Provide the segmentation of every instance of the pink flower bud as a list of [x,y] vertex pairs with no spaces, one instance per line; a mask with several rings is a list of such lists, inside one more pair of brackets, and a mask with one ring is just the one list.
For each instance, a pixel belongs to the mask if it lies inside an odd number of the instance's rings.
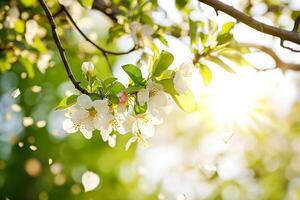
[[121,103],[121,104],[126,102],[128,98],[127,94],[123,91],[117,94],[117,95],[119,99],[119,103]]

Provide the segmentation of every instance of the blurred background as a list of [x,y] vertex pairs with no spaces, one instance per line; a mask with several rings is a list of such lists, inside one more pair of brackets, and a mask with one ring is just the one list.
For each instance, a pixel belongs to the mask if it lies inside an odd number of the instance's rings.
[[[112,148],[102,141],[100,135],[96,135],[90,140],[86,140],[80,133],[68,134],[62,129],[65,111],[58,111],[54,108],[64,96],[76,93],[67,77],[47,24],[38,23],[38,36],[31,42],[30,33],[22,32],[22,25],[14,29],[5,28],[7,13],[13,8],[18,8],[18,20],[23,22],[23,26],[31,26],[27,22],[30,18],[38,20],[43,12],[35,0],[26,0],[14,1],[2,0],[0,4],[1,16],[0,37],[3,45],[5,39],[26,46],[19,52],[0,49],[0,199],[44,200],[53,199],[155,200],[173,200],[224,199],[228,200],[249,199],[300,199],[300,73],[293,71],[283,71],[279,69],[264,71],[256,70],[252,67],[231,65],[236,68],[237,74],[230,74],[211,64],[214,77],[212,83],[205,87],[198,73],[193,77],[192,88],[199,105],[198,111],[193,113],[185,113],[174,107],[166,117],[165,122],[156,129],[156,133],[147,146],[135,144],[126,152],[125,145],[130,135],[118,136],[116,147]],[[58,20],[60,25],[58,29],[72,68],[79,80],[85,79],[80,71],[81,62],[92,60],[101,79],[113,74],[126,84],[127,76],[119,69],[122,64],[135,63],[141,54],[139,50],[124,56],[109,56],[114,68],[110,69],[101,53],[84,40],[63,16]],[[261,21],[288,29],[293,28],[293,16],[300,11],[299,0],[255,0],[251,1],[223,0],[225,2],[245,11]],[[132,39],[127,35],[108,46],[106,42],[108,30],[113,24],[106,16],[95,10],[86,10],[77,3],[73,3],[68,9],[81,28],[92,38],[102,45],[111,49],[124,50],[133,45]],[[259,44],[271,47],[284,62],[300,64],[299,55],[279,47],[279,40],[255,31],[241,24],[237,24],[234,30],[234,37],[238,42]],[[183,23],[180,12],[176,8],[174,0],[158,1],[160,9],[151,15],[160,23],[178,24]],[[191,57],[184,37],[165,36],[169,44],[168,48],[157,42],[161,49],[166,49],[174,54],[173,68]],[[201,8],[191,14],[196,18],[211,18],[220,25],[233,19],[220,12],[217,17],[214,10],[201,4]],[[247,61],[259,68],[272,68],[276,63],[265,53],[255,52],[245,56]],[[92,171],[100,177],[100,183],[94,191],[84,192],[81,177],[87,170]],[[11,94],[18,87],[22,93],[16,98],[12,98]],[[57,1],[48,0],[48,4],[54,11]],[[168,22],[161,18],[161,12],[166,13]],[[191,6],[199,6],[196,1],[191,1]],[[43,45],[42,36],[47,43]]]

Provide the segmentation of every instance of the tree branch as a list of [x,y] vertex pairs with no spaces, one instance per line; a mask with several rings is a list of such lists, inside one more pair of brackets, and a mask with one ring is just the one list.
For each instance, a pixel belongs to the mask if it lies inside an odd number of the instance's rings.
[[66,8],[62,5],[61,6],[64,12],[67,16],[71,22],[81,35],[90,43],[99,50],[105,55],[105,54],[118,55],[123,55],[128,54],[132,52],[137,49],[136,45],[132,48],[129,50],[125,52],[116,52],[107,50],[101,47],[91,40],[79,27]]
[[[288,63],[285,62],[280,59],[277,55],[274,50],[268,47],[262,45],[247,43],[241,43],[238,45],[243,46],[256,49],[267,54],[272,57],[275,62],[276,68],[283,70],[289,70],[300,71],[300,64]],[[267,70],[271,69],[275,69],[273,68],[268,68]],[[261,71],[265,71],[264,69]]]
[[299,45],[300,45],[300,34],[294,31],[289,31],[275,27],[275,26],[268,25],[258,21],[233,7],[226,4],[218,0],[198,0],[198,1],[203,3],[212,7],[216,10],[219,10],[227,14],[241,22],[258,31],[263,33],[277,37],[281,39],[281,41],[288,41],[293,42]]
[[76,80],[70,67],[66,56],[65,51],[62,45],[58,35],[56,31],[56,24],[50,11],[47,5],[44,0],[39,0],[39,2],[44,10],[44,11],[46,15],[52,31],[52,35],[58,49],[62,60],[67,73],[69,78],[77,90],[84,94],[90,94],[85,89],[80,86],[80,82]]

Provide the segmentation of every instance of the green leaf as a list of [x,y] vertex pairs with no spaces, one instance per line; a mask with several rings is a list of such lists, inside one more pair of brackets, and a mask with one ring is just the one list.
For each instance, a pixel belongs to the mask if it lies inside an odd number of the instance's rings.
[[189,30],[190,40],[191,44],[192,44],[196,43],[197,39],[197,25],[194,21],[189,18]]
[[117,80],[117,78],[113,77],[108,77],[110,78],[106,78],[103,82],[103,83],[106,88]]
[[132,94],[137,92],[143,88],[145,86],[137,85],[132,85],[134,86],[130,86],[124,90],[127,94]]
[[234,22],[228,22],[226,23],[222,26],[220,33],[219,31],[217,38],[218,44],[219,45],[221,45],[229,42],[233,37],[233,35],[229,32],[233,29],[234,25]]
[[144,13],[143,12],[140,16],[140,19],[143,24],[147,24],[152,25],[154,24],[152,18],[148,15]]
[[156,77],[160,76],[162,72],[166,70],[172,63],[174,59],[174,56],[170,53],[166,51],[162,51],[159,57],[155,62],[153,66],[152,72],[152,76]]
[[157,82],[162,85],[164,89],[164,91],[170,94],[171,95],[178,95],[177,91],[176,91],[174,86],[173,79],[164,79]]
[[92,7],[94,0],[78,0],[79,2],[82,6],[90,9]]
[[219,35],[226,34],[224,33],[229,33],[233,28],[235,24],[234,22],[228,22],[224,24],[223,25],[220,32],[219,31]]
[[171,95],[175,102],[183,111],[188,112],[194,112],[197,108],[197,104],[195,99],[191,91],[186,92],[185,94],[181,94],[181,95],[177,93],[174,87],[174,84],[172,79],[165,79],[158,82],[163,86],[165,92],[169,93]]
[[203,81],[205,85],[209,85],[212,79],[212,73],[208,66],[204,64],[200,64],[200,68],[199,68],[201,76],[202,76]]
[[142,107],[142,105],[138,105],[140,104],[136,101],[135,100],[134,109],[135,114],[141,114],[146,112],[147,111],[147,107],[148,107],[146,102]]
[[109,30],[109,36],[107,40],[108,43],[115,41],[113,40],[121,36],[125,33],[124,27],[121,25],[116,25],[112,27]]
[[190,90],[183,95],[171,95],[175,102],[183,111],[188,112],[193,112],[197,110],[197,104],[195,99],[191,91]]
[[140,84],[142,83],[144,79],[143,80],[141,69],[136,66],[131,64],[127,64],[127,65],[122,66],[123,70],[128,74],[132,81],[136,84]]
[[215,63],[224,69],[228,72],[232,73],[236,73],[235,72],[232,68],[219,58],[214,56],[211,56],[209,57],[211,61]]
[[110,94],[117,95],[117,94],[125,89],[125,86],[121,83],[117,81],[115,82],[114,83],[110,89]]
[[77,100],[78,95],[72,95],[68,97],[66,97],[60,101],[60,102],[56,108],[56,110],[59,110],[67,108],[75,104]]
[[217,39],[218,45],[222,45],[227,43],[230,42],[233,37],[234,36],[230,33],[227,33],[219,35],[218,34]]
[[168,43],[164,36],[162,36],[162,35],[158,33],[155,33],[151,36],[154,38],[156,38],[160,40],[164,45],[168,46]]
[[232,61],[236,63],[240,66],[249,66],[251,65],[243,56],[240,52],[234,49],[231,50],[223,51],[222,51],[218,53],[218,55],[223,56]]

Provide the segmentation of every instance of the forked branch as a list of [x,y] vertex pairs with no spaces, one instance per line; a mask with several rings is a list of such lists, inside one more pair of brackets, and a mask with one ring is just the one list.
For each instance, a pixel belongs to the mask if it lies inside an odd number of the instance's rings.
[[47,17],[49,23],[51,27],[52,33],[53,38],[58,49],[62,60],[66,71],[68,75],[69,78],[74,85],[74,87],[84,94],[89,94],[87,90],[86,90],[80,86],[80,82],[76,80],[71,69],[66,56],[65,51],[60,40],[58,35],[56,31],[56,24],[52,15],[47,5],[44,0],[39,0],[39,2],[41,5]]

